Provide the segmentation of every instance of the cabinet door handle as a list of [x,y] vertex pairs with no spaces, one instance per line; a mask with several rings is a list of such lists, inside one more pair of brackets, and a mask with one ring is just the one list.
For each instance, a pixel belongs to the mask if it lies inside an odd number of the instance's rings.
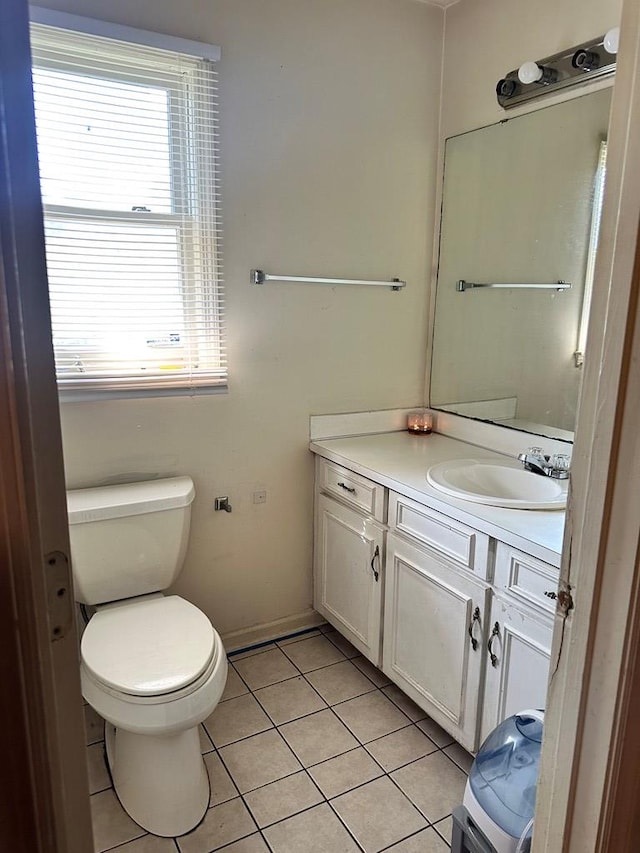
[[499,637],[500,629],[499,623],[496,621],[494,625],[487,645],[487,649],[489,654],[492,666],[496,667],[498,664],[498,658],[496,654],[492,651],[492,645],[494,638]]
[[557,593],[554,591],[545,591],[544,594],[547,597],[553,600],[557,600]]
[[338,482],[337,485],[342,488],[346,491],[350,493],[355,494],[356,490],[354,487],[347,486],[344,482]]
[[473,635],[474,626],[475,622],[480,623],[480,611],[479,607],[476,607],[473,613],[472,619],[468,627],[468,634],[470,638],[473,651],[476,651],[478,647],[478,642]]
[[375,567],[375,560],[380,558],[380,552],[379,547],[377,544],[376,546],[373,557],[371,561],[371,569],[373,573],[375,581],[378,582],[379,580],[379,571]]

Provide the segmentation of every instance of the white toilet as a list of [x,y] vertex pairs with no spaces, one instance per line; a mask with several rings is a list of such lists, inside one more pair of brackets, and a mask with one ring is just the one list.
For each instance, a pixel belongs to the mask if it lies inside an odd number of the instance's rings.
[[227,675],[227,661],[222,641],[206,616],[196,606],[177,596],[164,596],[161,592],[172,584],[182,568],[188,539],[191,507],[195,492],[191,478],[184,476],[138,483],[76,490],[67,492],[72,564],[76,601],[97,607],[83,634],[81,644],[81,681],[84,698],[107,721],[105,736],[107,756],[115,790],[125,810],[139,824],[153,834],[170,837],[186,833],[200,822],[209,804],[209,781],[200,750],[198,725],[215,709],[224,689]]

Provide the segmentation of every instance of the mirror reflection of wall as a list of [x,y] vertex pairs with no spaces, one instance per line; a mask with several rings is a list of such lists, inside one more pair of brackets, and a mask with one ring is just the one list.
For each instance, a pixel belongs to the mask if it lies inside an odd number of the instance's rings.
[[[582,372],[576,352],[581,346],[582,317],[598,199],[602,143],[606,139],[610,102],[609,88],[447,140],[431,381],[431,406],[547,435],[570,438],[573,430]],[[571,282],[572,288],[564,291],[519,288],[455,290],[459,279],[483,283],[551,283],[560,280]]]

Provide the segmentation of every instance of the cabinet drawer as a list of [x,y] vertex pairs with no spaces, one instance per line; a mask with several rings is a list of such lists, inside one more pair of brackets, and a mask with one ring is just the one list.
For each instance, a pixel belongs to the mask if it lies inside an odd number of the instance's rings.
[[522,604],[536,607],[547,613],[555,611],[555,599],[545,593],[556,594],[559,580],[559,570],[548,564],[502,543],[497,543],[495,574],[494,583],[498,591],[502,590],[510,597]]
[[389,500],[389,524],[390,528],[418,543],[425,545],[461,566],[474,572],[479,578],[487,579],[489,575],[489,537],[443,514],[395,493],[391,493]]
[[318,459],[317,482],[321,492],[337,497],[344,503],[374,517],[377,521],[385,522],[384,504],[384,487],[377,484],[347,469],[322,459]]

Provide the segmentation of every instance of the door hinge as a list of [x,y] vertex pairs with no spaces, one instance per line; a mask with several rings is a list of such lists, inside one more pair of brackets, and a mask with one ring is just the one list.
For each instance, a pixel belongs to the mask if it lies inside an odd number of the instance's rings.
[[44,559],[50,639],[54,641],[62,639],[67,635],[73,624],[73,600],[69,562],[67,555],[59,551],[53,551],[45,555]]

